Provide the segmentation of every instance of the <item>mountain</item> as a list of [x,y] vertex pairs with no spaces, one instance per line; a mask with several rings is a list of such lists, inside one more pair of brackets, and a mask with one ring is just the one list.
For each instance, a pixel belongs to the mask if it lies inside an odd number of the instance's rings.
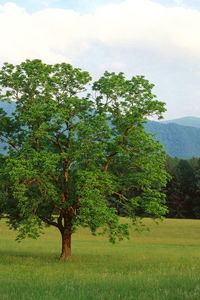
[[5,113],[6,111],[9,116],[10,114],[11,116],[12,112],[14,112],[15,108],[15,104],[14,102],[10,103],[6,102],[0,100],[0,110],[1,108],[4,109]]
[[[164,147],[169,156],[181,158],[184,159],[188,159],[194,157],[200,157],[200,128],[197,127],[185,126],[169,122],[159,122],[149,121],[145,126],[147,132],[153,134],[155,139],[159,140]],[[183,118],[186,119],[188,118]]]
[[[15,104],[14,102],[10,103],[5,102],[0,100],[0,110],[1,108],[6,112],[7,112],[8,115],[10,115],[14,112],[15,108]],[[5,144],[1,143],[0,144],[0,153],[3,152],[4,152],[4,150]]]
[[[170,156],[175,157],[186,159],[193,157],[200,157],[200,118],[192,117],[187,117],[168,121],[157,122],[153,121],[149,121],[145,124],[145,128],[149,133],[153,134],[154,138],[160,141],[163,145],[166,151]],[[3,108],[10,116],[15,109],[15,103],[9,103],[0,101],[0,108]],[[1,143],[0,147],[0,151],[3,151],[3,146]]]
[[163,121],[161,122],[165,124],[173,123],[178,124],[184,126],[188,126],[200,128],[200,119],[199,117],[195,117],[187,116],[189,117],[185,117],[171,120]]

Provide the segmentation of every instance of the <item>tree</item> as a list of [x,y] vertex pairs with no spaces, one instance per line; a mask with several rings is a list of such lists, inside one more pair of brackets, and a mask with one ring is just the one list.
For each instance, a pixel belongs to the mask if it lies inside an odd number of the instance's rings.
[[107,72],[97,81],[92,84],[90,74],[65,63],[52,65],[48,65],[39,60],[27,60],[19,65],[5,63],[0,72],[1,98],[5,101],[15,101],[15,112],[11,115],[7,115],[5,111],[0,110],[0,136],[1,142],[6,144],[5,152],[1,155],[0,188],[1,192],[0,213],[8,216],[10,226],[19,231],[18,238],[31,237],[37,237],[45,224],[55,226],[60,231],[62,239],[61,259],[68,259],[71,254],[71,236],[78,226],[89,227],[93,234],[107,234],[111,242],[128,236],[129,224],[121,224],[117,212],[117,204],[121,205],[133,222],[137,222],[138,211],[156,218],[166,214],[165,199],[162,189],[166,184],[167,176],[165,169],[165,154],[159,143],[155,141],[144,131],[143,124],[148,116],[155,115],[160,117],[165,110],[164,103],[158,101],[152,90],[153,86],[142,76],[136,76],[127,81],[123,73],[116,74]]
[[200,159],[198,158],[193,158],[189,161],[193,172],[191,180],[192,181],[191,184],[190,189],[193,192],[190,198],[192,210],[192,217],[199,219],[200,217]]
[[172,177],[167,186],[167,204],[169,208],[169,214],[171,217],[186,218],[190,217],[195,217],[195,210],[197,210],[197,206],[195,209],[195,202],[197,197],[195,173],[194,169],[191,164],[191,161],[187,160],[179,159],[172,159],[168,159],[168,171]]

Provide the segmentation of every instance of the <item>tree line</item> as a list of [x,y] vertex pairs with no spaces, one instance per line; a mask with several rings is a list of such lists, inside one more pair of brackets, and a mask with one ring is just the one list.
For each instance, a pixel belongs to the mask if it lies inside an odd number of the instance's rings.
[[[200,219],[200,158],[193,158],[188,160],[176,158],[168,157],[166,159],[166,171],[169,175],[168,178],[167,183],[163,190],[165,197],[167,211],[165,216],[171,218],[183,218]],[[117,210],[119,215],[123,216],[127,216],[126,210],[123,205],[114,198],[112,204]],[[137,214],[143,217],[151,217],[152,215],[139,209],[138,207]],[[129,191],[129,197],[135,198],[134,192]]]
[[166,165],[167,172],[170,174],[170,178],[167,184],[165,192],[166,194],[166,203],[168,208],[168,212],[167,216],[173,218],[200,218],[200,158],[193,158],[189,160],[185,160],[181,159],[168,157]]

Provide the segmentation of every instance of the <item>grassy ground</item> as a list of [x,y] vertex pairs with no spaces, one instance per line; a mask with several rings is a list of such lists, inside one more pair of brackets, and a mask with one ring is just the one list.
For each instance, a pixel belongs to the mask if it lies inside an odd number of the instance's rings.
[[0,300],[8,299],[13,300],[23,299],[46,300],[68,299],[73,300],[115,300],[119,299],[150,300],[200,299],[200,221],[190,220],[166,220],[158,226],[150,221],[146,220],[152,231],[139,234],[132,232],[131,240],[114,245],[109,244],[104,238],[91,237],[87,230],[81,230],[73,236],[73,259],[67,263],[62,263],[57,260],[60,248],[59,234],[56,230],[50,229],[38,240],[27,240],[19,244],[14,241],[15,234],[7,229],[2,220],[0,224]]

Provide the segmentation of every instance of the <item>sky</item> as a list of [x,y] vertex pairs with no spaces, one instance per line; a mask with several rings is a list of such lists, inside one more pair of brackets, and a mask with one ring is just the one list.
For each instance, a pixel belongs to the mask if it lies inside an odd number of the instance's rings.
[[151,82],[155,84],[154,92],[160,100],[166,102],[167,110],[164,118],[169,119],[186,116],[200,116],[200,0],[60,0],[26,0],[12,1],[0,0],[0,66],[4,62],[19,63],[27,58],[31,59],[39,58],[48,63],[66,62],[89,71],[94,79],[102,75],[105,70],[117,72],[124,72],[128,78],[135,75],[144,75]]

